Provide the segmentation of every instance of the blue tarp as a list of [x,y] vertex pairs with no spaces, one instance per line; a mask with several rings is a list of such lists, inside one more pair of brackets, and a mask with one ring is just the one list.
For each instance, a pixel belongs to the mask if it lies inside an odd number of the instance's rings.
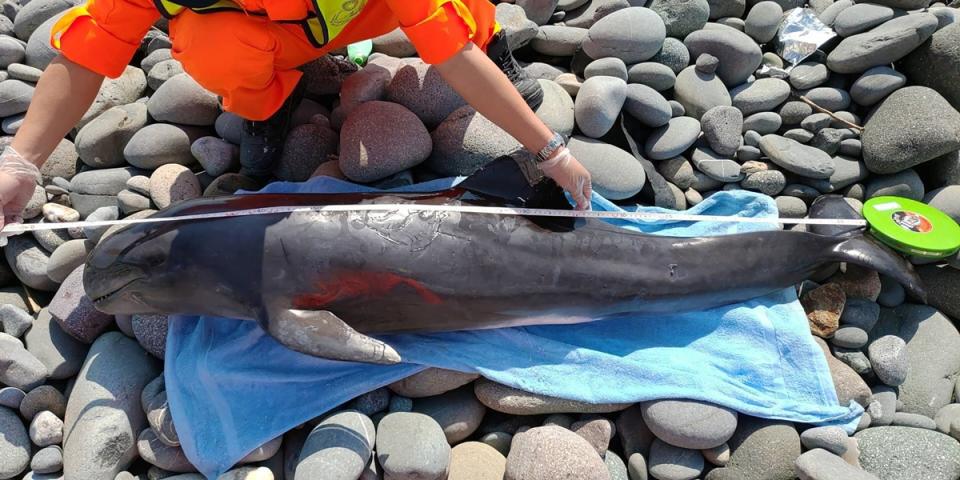
[[[413,334],[382,336],[407,362],[385,366],[323,360],[287,350],[264,333],[256,323],[223,318],[178,316],[171,318],[166,351],[166,387],[172,415],[187,457],[208,477],[214,478],[261,444],[359,395],[401,379],[430,366],[480,374],[502,384],[545,395],[595,403],[625,403],[667,398],[690,398],[721,405],[749,415],[822,425],[840,425],[852,433],[863,411],[859,405],[840,406],[823,353],[811,337],[807,321],[792,287],[748,302],[700,312],[665,315],[623,315],[587,324],[512,328],[419,335]],[[753,217],[776,217],[776,206],[770,197],[743,191],[715,193],[688,213]],[[777,228],[772,224],[698,222],[655,223],[617,220],[616,225],[655,234],[703,236]],[[261,192],[352,192],[373,190],[324,176],[302,183],[275,183]],[[442,190],[462,179],[444,179],[408,188],[415,191]],[[597,195],[592,202],[595,210],[620,209]]]

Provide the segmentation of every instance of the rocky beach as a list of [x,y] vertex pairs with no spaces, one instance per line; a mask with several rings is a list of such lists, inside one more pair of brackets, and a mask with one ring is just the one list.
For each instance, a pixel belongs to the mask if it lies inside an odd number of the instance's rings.
[[[592,175],[594,191],[615,202],[685,210],[719,191],[744,189],[774,197],[782,218],[802,218],[820,195],[841,194],[856,210],[872,197],[894,195],[928,203],[960,221],[960,6],[920,0],[761,0],[517,0],[497,4],[497,15],[522,66],[544,89],[544,102],[535,112],[552,129],[568,137],[570,150]],[[960,468],[960,255],[937,261],[911,258],[930,294],[926,305],[891,279],[854,265],[836,264],[796,287],[814,339],[823,350],[841,406],[855,400],[866,412],[853,436],[838,427],[821,427],[757,418],[701,401],[669,399],[633,404],[588,404],[529,393],[469,374],[433,368],[363,395],[262,445],[220,478],[245,480],[647,480],[959,480]],[[169,409],[163,375],[168,318],[156,315],[110,316],[96,310],[81,284],[85,256],[117,226],[33,232],[8,238],[0,263],[0,480],[203,480],[182,449]],[[173,57],[165,22],[156,24],[121,77],[105,80],[92,107],[41,169],[43,178],[24,214],[27,223],[140,218],[184,200],[258,189],[260,185],[238,173],[241,118],[222,110],[218,97],[199,86]],[[465,103],[398,31],[373,39],[373,53],[361,68],[338,51],[302,67],[306,98],[298,105],[275,178],[296,183],[323,175],[384,188],[472,172],[501,156],[529,157],[520,144]],[[43,69],[57,54],[49,44],[50,30],[73,0],[5,0],[0,17],[0,146],[8,145],[22,122]],[[785,16],[801,8],[837,34],[795,67],[782,57],[778,34]]]

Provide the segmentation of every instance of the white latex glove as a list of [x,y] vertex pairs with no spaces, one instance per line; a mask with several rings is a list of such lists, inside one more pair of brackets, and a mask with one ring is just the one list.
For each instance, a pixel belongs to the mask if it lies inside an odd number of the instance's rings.
[[581,163],[577,161],[566,147],[562,147],[553,157],[539,164],[539,168],[544,174],[552,179],[561,187],[572,196],[577,205],[577,210],[590,210],[592,193],[591,175]]
[[[23,158],[16,150],[8,145],[0,155],[0,214],[0,230],[7,224],[22,222],[21,214],[23,210],[33,196],[36,186],[41,180],[41,175],[37,166]],[[5,243],[1,236],[0,243]]]

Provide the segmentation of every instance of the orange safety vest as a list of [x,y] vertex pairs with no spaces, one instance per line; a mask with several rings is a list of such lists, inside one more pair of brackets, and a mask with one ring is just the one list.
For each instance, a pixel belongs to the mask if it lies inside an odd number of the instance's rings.
[[[303,28],[307,38],[317,48],[322,47],[338,36],[349,23],[360,14],[368,0],[312,0],[314,11],[306,18],[299,20],[282,20],[278,23],[293,23],[300,24]],[[240,5],[230,0],[154,0],[157,9],[165,17],[170,19],[187,9],[200,14],[214,13],[225,11],[245,11]],[[246,12],[255,15],[263,15],[258,13]]]

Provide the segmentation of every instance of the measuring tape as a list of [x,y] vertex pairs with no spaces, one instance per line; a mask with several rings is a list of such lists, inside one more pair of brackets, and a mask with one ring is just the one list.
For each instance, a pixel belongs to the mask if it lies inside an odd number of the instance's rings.
[[299,213],[366,212],[443,212],[514,216],[527,216],[662,221],[700,221],[775,224],[775,223],[792,224],[832,225],[863,227],[867,225],[866,219],[810,219],[762,218],[671,213],[598,211],[586,211],[457,205],[391,204],[355,204],[350,205],[294,206],[280,206],[186,215],[181,216],[97,221],[84,221],[52,223],[14,224],[5,227],[0,236],[5,236],[37,231],[158,223],[176,222],[262,215]]

